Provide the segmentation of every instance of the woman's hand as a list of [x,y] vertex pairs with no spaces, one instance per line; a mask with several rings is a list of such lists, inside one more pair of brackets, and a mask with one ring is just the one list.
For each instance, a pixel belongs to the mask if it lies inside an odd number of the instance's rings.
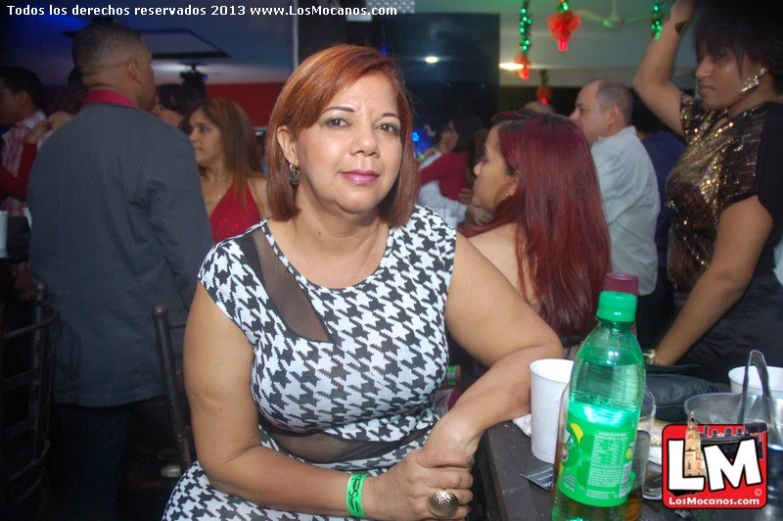
[[472,499],[471,487],[473,482],[470,470],[473,460],[468,454],[452,449],[428,449],[425,444],[425,449],[412,452],[387,472],[377,477],[369,478],[364,482],[363,501],[364,510],[369,518],[396,521],[416,521],[435,518],[427,506],[428,499],[436,492],[446,490],[456,495],[460,504],[459,508],[452,518],[437,518],[441,519],[463,519],[469,514],[468,505]]
[[53,131],[57,130],[63,125],[72,119],[72,115],[66,112],[62,111],[58,111],[53,113],[47,118],[48,128]]
[[473,198],[474,193],[472,188],[461,188],[459,195],[459,202],[465,205],[469,205]]
[[29,144],[37,143],[37,142],[46,131],[54,131],[70,120],[73,116],[63,111],[59,111],[52,114],[45,120],[41,121],[31,128],[25,137],[25,142]]
[[37,142],[43,134],[47,131],[48,125],[48,120],[42,120],[33,126],[25,136],[25,143],[30,144],[38,143]]
[[474,224],[479,226],[483,226],[487,224],[491,221],[494,216],[493,213],[483,209],[473,204],[469,204],[466,213],[466,222],[469,224]]

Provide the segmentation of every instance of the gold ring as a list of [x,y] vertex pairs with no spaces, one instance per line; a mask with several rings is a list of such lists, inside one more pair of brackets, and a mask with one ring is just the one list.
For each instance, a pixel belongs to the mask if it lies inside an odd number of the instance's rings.
[[442,490],[434,493],[428,498],[427,505],[431,513],[437,517],[442,518],[450,518],[455,516],[459,507],[459,501],[457,497],[454,493]]

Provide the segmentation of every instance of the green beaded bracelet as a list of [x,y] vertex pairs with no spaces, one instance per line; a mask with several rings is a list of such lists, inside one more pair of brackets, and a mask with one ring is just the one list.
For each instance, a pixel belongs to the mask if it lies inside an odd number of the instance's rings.
[[364,480],[369,476],[366,474],[353,474],[349,479],[346,492],[346,502],[348,511],[352,516],[361,517],[365,517],[365,513],[362,506],[362,492]]

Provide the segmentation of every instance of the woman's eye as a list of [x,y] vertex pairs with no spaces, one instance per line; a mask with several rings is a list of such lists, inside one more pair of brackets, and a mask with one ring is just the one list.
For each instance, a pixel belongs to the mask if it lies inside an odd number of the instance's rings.
[[340,118],[330,118],[326,120],[326,125],[330,127],[338,127],[345,126],[347,123],[344,119]]
[[385,123],[380,125],[381,130],[391,133],[395,135],[399,135],[400,131],[399,127],[393,124],[389,123]]
[[716,61],[723,61],[729,58],[729,52],[725,51],[718,51],[713,55],[713,59]]

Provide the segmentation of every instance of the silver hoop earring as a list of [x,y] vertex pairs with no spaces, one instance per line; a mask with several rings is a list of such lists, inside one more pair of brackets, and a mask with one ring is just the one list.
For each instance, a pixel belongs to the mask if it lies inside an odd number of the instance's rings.
[[300,173],[296,166],[291,165],[288,173],[288,177],[289,183],[293,186],[297,186],[300,181]]
[[759,72],[754,77],[747,80],[743,83],[742,87],[739,92],[740,96],[745,96],[749,94],[754,90],[759,87],[760,83],[760,78],[767,72],[767,68],[761,68]]

